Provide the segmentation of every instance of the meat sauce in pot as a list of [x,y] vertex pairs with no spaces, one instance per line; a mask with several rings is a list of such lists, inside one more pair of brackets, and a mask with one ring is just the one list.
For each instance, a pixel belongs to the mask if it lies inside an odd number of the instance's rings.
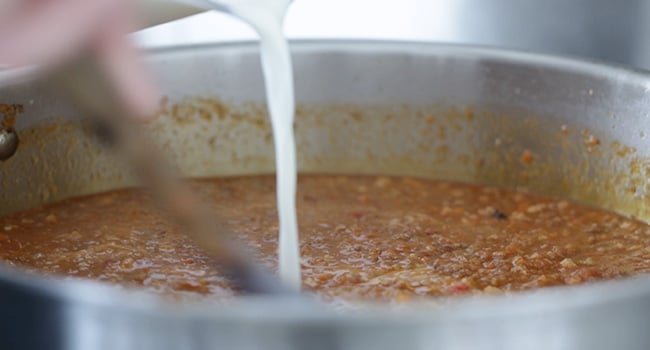
[[[297,199],[304,288],[328,298],[391,300],[406,300],[420,296],[446,296],[471,293],[497,293],[560,285],[571,285],[650,272],[650,227],[645,223],[610,212],[557,199],[491,187],[405,177],[302,175],[299,180]],[[0,218],[0,259],[35,272],[98,280],[129,287],[139,287],[171,297],[204,296],[222,299],[236,294],[211,261],[192,241],[165,221],[164,215],[150,208],[146,195],[136,190],[126,189],[71,199]],[[236,234],[257,253],[259,261],[275,270],[278,233],[274,176],[253,176],[200,180],[192,183],[232,226]]]

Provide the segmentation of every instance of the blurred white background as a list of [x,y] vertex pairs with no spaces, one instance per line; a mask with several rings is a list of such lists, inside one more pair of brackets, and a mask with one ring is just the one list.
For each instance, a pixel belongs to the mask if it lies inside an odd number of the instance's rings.
[[[650,0],[627,0],[623,1],[605,0],[294,0],[286,21],[285,33],[291,38],[337,38],[409,40],[477,44],[594,58],[650,69]],[[134,35],[138,42],[146,47],[256,39],[255,33],[244,24],[222,13],[204,13],[145,30]]]
[[[455,23],[449,19],[455,18],[450,12],[457,8],[445,5],[449,1],[419,0],[296,0],[291,6],[286,22],[285,33],[291,38],[356,38],[412,40],[446,40],[453,35]],[[255,33],[245,24],[225,14],[214,12],[197,15],[142,31],[135,36],[143,46],[165,46],[169,45],[243,40],[256,38]]]

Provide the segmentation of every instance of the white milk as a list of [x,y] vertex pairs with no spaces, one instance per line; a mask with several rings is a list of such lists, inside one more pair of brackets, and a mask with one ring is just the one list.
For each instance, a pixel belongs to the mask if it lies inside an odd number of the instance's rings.
[[295,108],[292,66],[288,43],[282,32],[283,22],[290,0],[208,0],[217,10],[225,10],[250,24],[259,33],[261,44],[261,56],[268,104],[274,136],[277,182],[277,203],[279,218],[279,272],[281,280],[289,287],[299,291],[301,285],[300,258],[295,199],[297,175],[295,143],[293,125]]

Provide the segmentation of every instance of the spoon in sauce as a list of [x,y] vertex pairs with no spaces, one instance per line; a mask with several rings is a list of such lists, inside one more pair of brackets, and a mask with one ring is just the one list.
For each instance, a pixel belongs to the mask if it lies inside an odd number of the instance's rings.
[[200,200],[187,184],[181,181],[162,153],[147,140],[146,135],[137,122],[138,118],[132,115],[115,96],[115,92],[103,73],[97,66],[93,58],[82,57],[53,72],[53,79],[47,79],[59,91],[63,90],[92,121],[97,135],[120,154],[127,161],[157,204],[171,221],[179,225],[202,248],[211,255],[233,283],[245,293],[258,294],[288,294],[293,290],[287,288],[271,274],[253,262],[248,253],[229,236],[231,231],[226,222],[222,220]]

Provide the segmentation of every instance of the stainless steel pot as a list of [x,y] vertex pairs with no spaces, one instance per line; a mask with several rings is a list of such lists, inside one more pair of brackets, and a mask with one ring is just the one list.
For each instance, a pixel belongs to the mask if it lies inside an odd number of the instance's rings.
[[[650,131],[650,75],[600,64],[552,57],[475,48],[404,43],[334,42],[301,42],[293,43],[298,107],[296,128],[299,151],[299,166],[302,172],[403,174],[521,188],[580,201],[650,220],[650,140],[646,136]],[[357,305],[342,310],[297,300],[243,298],[227,305],[206,302],[174,305],[140,291],[124,290],[95,282],[38,277],[4,265],[0,270],[0,349],[390,349],[524,349],[647,349],[650,345],[650,276],[574,287],[551,288],[497,297],[480,296],[400,305]],[[273,155],[256,44],[242,44],[176,48],[152,52],[149,58],[168,96],[163,114],[149,130],[189,176],[222,176],[273,172]],[[135,184],[122,165],[85,133],[85,126],[64,102],[56,100],[35,83],[0,83],[0,103],[22,103],[26,109],[15,125],[22,142],[14,157],[0,165],[0,213],[6,213],[62,198]],[[524,150],[533,153],[533,163],[520,161]]]

